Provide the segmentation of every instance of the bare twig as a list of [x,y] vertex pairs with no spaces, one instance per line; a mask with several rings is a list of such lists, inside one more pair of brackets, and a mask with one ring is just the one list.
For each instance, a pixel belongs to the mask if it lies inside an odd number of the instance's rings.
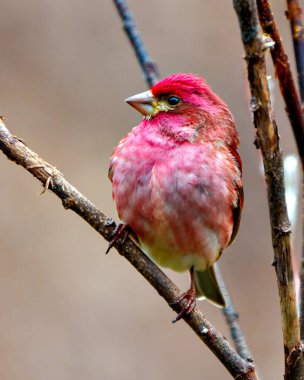
[[[160,77],[160,72],[157,65],[150,57],[147,49],[141,37],[133,16],[125,0],[114,0],[114,2],[124,23],[124,28],[127,35],[135,52],[143,72],[146,81],[149,87],[159,81]],[[228,306],[222,309],[228,325],[233,342],[238,353],[243,359],[251,358],[247,344],[239,323],[239,317],[233,305],[227,289],[222,277],[219,266],[217,266],[218,273],[222,280],[221,283],[221,288]]]
[[224,281],[218,265],[215,263],[214,267],[216,271],[216,274],[218,281],[220,287],[223,295],[226,302],[226,307],[222,310],[225,317],[230,330],[231,335],[235,345],[236,350],[241,357],[253,363],[253,359],[251,354],[249,351],[247,343],[245,337],[240,328],[239,319],[239,315],[234,306],[228,293],[226,285]]
[[142,40],[140,33],[135,24],[132,13],[130,11],[126,1],[122,0],[114,0],[114,2],[120,15],[123,22],[123,26],[126,33],[133,47],[145,77],[145,79],[148,83],[151,88],[159,79],[159,73],[156,64],[152,60],[149,55]]
[[[51,175],[52,179],[49,183],[49,189],[61,199],[64,208],[73,210],[75,212],[107,240],[109,241],[111,233],[116,226],[114,221],[106,216],[100,211],[74,187],[69,182],[65,180],[62,174],[54,167],[40,158],[37,154],[28,148],[22,141],[11,134],[1,120],[0,122],[0,148],[7,157],[30,172],[35,177],[44,185],[45,187]],[[242,359],[231,347],[225,338],[221,336],[206,318],[205,318],[196,307],[185,320],[186,322],[199,337],[219,359],[234,378],[240,380],[257,380],[254,368],[252,364]],[[122,245],[115,243],[115,247],[146,279],[177,313],[181,310],[182,305],[172,305],[176,299],[180,296],[180,291],[172,281],[129,239]]]
[[283,46],[282,40],[271,10],[268,0],[257,0],[257,4],[259,15],[259,17],[263,31],[274,41],[274,45],[270,50],[276,73],[279,83],[281,92],[285,102],[286,110],[288,116],[292,127],[302,164],[302,168],[304,169],[304,115],[301,107],[301,103],[297,93],[296,87],[290,67],[288,57]]
[[287,16],[290,21],[291,31],[293,40],[296,63],[298,75],[298,80],[300,91],[301,96],[302,104],[304,103],[304,30],[302,21],[301,16],[302,14],[302,10],[300,6],[299,0],[287,0],[288,10],[286,13]]
[[279,136],[271,105],[266,73],[265,56],[265,51],[271,42],[261,32],[258,19],[256,4],[254,0],[233,0],[235,10],[238,16],[241,32],[242,40],[244,44],[251,94],[251,107],[254,117],[254,124],[256,128],[256,146],[260,148],[262,153],[266,181],[272,233],[272,240],[274,252],[274,264],[276,271],[280,300],[285,359],[285,380],[302,379],[301,369],[298,360],[301,345],[300,340],[300,331],[297,310],[296,297],[291,258],[290,239],[290,226],[285,199],[284,178],[282,156],[279,145]]

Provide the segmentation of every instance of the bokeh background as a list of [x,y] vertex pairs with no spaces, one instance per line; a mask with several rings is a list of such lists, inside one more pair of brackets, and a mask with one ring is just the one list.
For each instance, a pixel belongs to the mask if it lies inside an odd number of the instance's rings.
[[[63,209],[59,200],[49,192],[40,197],[41,186],[30,174],[0,155],[0,379],[5,380],[50,380],[175,379],[229,379],[230,375],[212,354],[183,322],[172,325],[173,312],[137,272],[114,250],[105,257],[106,243],[74,213]],[[124,33],[112,1],[46,0],[2,0],[0,16],[0,84],[0,110],[13,134],[21,138],[34,150],[64,173],[65,177],[108,215],[117,218],[111,197],[111,188],[107,175],[109,157],[115,145],[140,119],[140,115],[124,103],[122,99],[147,89],[142,74]],[[253,144],[254,134],[248,102],[248,91],[238,24],[231,1],[169,0],[140,1],[130,0],[130,4],[145,41],[163,76],[176,72],[193,72],[205,77],[211,86],[228,104],[236,119],[241,139],[240,153],[244,164],[245,206],[238,239],[221,258],[221,268],[241,317],[241,322],[259,371],[265,379],[283,378],[283,353],[278,298],[274,270],[271,266],[272,254],[265,186],[260,171],[260,157]],[[284,153],[294,152],[295,146],[277,88],[273,91],[275,107]],[[288,52],[294,67],[289,25],[284,15],[286,1],[273,1],[273,8]],[[225,336],[230,336],[220,310],[202,301],[200,309]],[[166,271],[184,290],[188,285],[188,276]]]

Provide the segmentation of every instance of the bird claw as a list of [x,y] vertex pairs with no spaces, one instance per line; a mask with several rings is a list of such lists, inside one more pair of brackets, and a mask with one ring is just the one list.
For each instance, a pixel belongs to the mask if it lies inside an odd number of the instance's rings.
[[195,307],[196,305],[196,295],[194,290],[190,288],[187,292],[183,293],[171,306],[177,305],[178,304],[184,300],[185,300],[189,301],[182,307],[182,309],[176,317],[176,318],[172,320],[172,323],[175,323],[186,316],[190,314]]
[[125,242],[128,236],[131,232],[131,231],[130,227],[126,224],[123,224],[121,223],[117,225],[113,231],[110,236],[111,240],[109,241],[109,245],[106,251],[106,254],[108,254],[111,249],[115,244],[120,237],[122,237],[121,241],[121,245],[123,245]]

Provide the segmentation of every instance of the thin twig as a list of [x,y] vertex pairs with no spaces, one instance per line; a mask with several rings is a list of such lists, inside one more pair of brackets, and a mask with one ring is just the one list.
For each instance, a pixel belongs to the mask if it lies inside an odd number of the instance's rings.
[[285,380],[293,380],[302,378],[299,358],[301,349],[299,323],[297,310],[295,286],[291,259],[290,236],[291,229],[288,218],[285,197],[283,165],[282,155],[279,145],[279,136],[271,104],[266,72],[265,57],[265,50],[271,45],[271,41],[262,34],[259,23],[255,0],[233,0],[234,7],[238,17],[241,31],[241,35],[245,50],[247,67],[251,93],[251,107],[254,117],[254,124],[256,128],[256,146],[261,149],[267,186],[267,190],[274,254],[274,264],[276,271],[280,301],[285,359]]
[[240,328],[239,319],[239,314],[232,303],[229,293],[228,293],[226,285],[224,281],[219,267],[216,262],[214,266],[216,273],[217,279],[223,295],[226,302],[226,306],[223,310],[223,313],[226,319],[227,325],[229,326],[231,335],[235,345],[236,350],[241,357],[251,362],[254,362],[251,354],[249,351],[247,343],[245,337]]
[[[160,78],[159,69],[156,63],[152,61],[143,40],[140,36],[140,33],[137,27],[133,16],[125,0],[114,0],[114,2],[124,23],[125,27],[124,28],[127,35],[135,52],[145,77],[147,83],[149,87],[158,82]],[[245,360],[249,357],[252,361],[252,357],[249,353],[245,337],[241,329],[239,321],[239,317],[234,317],[238,314],[233,305],[227,289],[222,277],[219,266],[217,266],[217,270],[222,280],[220,286],[225,299],[228,306],[222,310],[227,322],[233,342],[238,353]],[[143,63],[148,61],[148,65]],[[151,72],[151,67],[153,68],[152,73]],[[135,35],[138,38],[134,38]]]
[[300,6],[299,0],[287,0],[288,10],[286,13],[287,18],[290,20],[291,31],[292,35],[297,69],[298,77],[298,81],[299,85],[302,104],[304,103],[304,30],[302,21],[301,17],[302,13],[302,10]]
[[[304,116],[300,99],[299,99],[296,87],[290,67],[289,61],[283,45],[281,37],[270,7],[268,0],[257,0],[257,4],[260,22],[263,30],[274,42],[274,46],[270,50],[280,88],[286,107],[286,111],[292,127],[301,161],[302,165],[302,169],[304,169]],[[303,56],[304,54],[304,48],[303,50]]]
[[[60,198],[65,209],[70,209],[75,212],[108,241],[111,239],[111,233],[116,226],[114,221],[106,216],[100,211],[74,187],[69,182],[65,180],[62,174],[54,167],[40,158],[36,153],[31,150],[19,139],[11,134],[1,120],[0,123],[0,148],[6,156],[17,164],[22,166],[41,182],[45,187],[51,175],[53,181],[49,181],[49,189]],[[211,324],[201,313],[196,307],[184,320],[218,358],[234,378],[240,380],[257,380],[254,367],[251,363],[245,361],[234,351],[225,338],[221,336]],[[183,306],[178,304],[172,305],[181,294],[179,289],[129,238],[125,243],[121,245],[116,241],[115,247],[146,279],[177,313]]]
[[116,6],[122,20],[124,29],[132,45],[145,77],[145,79],[148,83],[151,88],[159,79],[159,73],[156,64],[152,60],[149,55],[142,40],[140,33],[134,21],[133,15],[130,11],[126,1],[122,0],[113,0]]

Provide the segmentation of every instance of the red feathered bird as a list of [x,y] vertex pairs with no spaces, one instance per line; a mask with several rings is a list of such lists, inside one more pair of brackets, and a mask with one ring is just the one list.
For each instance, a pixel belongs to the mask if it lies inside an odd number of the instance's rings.
[[[141,247],[154,261],[163,266],[180,272],[190,270],[191,278],[191,287],[180,299],[186,299],[187,303],[174,321],[178,320],[191,311],[195,305],[195,298],[205,298],[220,306],[224,306],[225,302],[218,285],[213,266],[223,251],[233,240],[238,230],[243,201],[241,160],[237,152],[239,140],[233,117],[227,106],[206,84],[204,80],[193,74],[173,74],[160,81],[148,91],[128,98],[126,102],[143,114],[144,118],[119,144],[115,149],[110,162],[109,177],[112,182],[113,196],[120,219],[136,236]],[[113,242],[126,229],[120,227],[113,238]]]

